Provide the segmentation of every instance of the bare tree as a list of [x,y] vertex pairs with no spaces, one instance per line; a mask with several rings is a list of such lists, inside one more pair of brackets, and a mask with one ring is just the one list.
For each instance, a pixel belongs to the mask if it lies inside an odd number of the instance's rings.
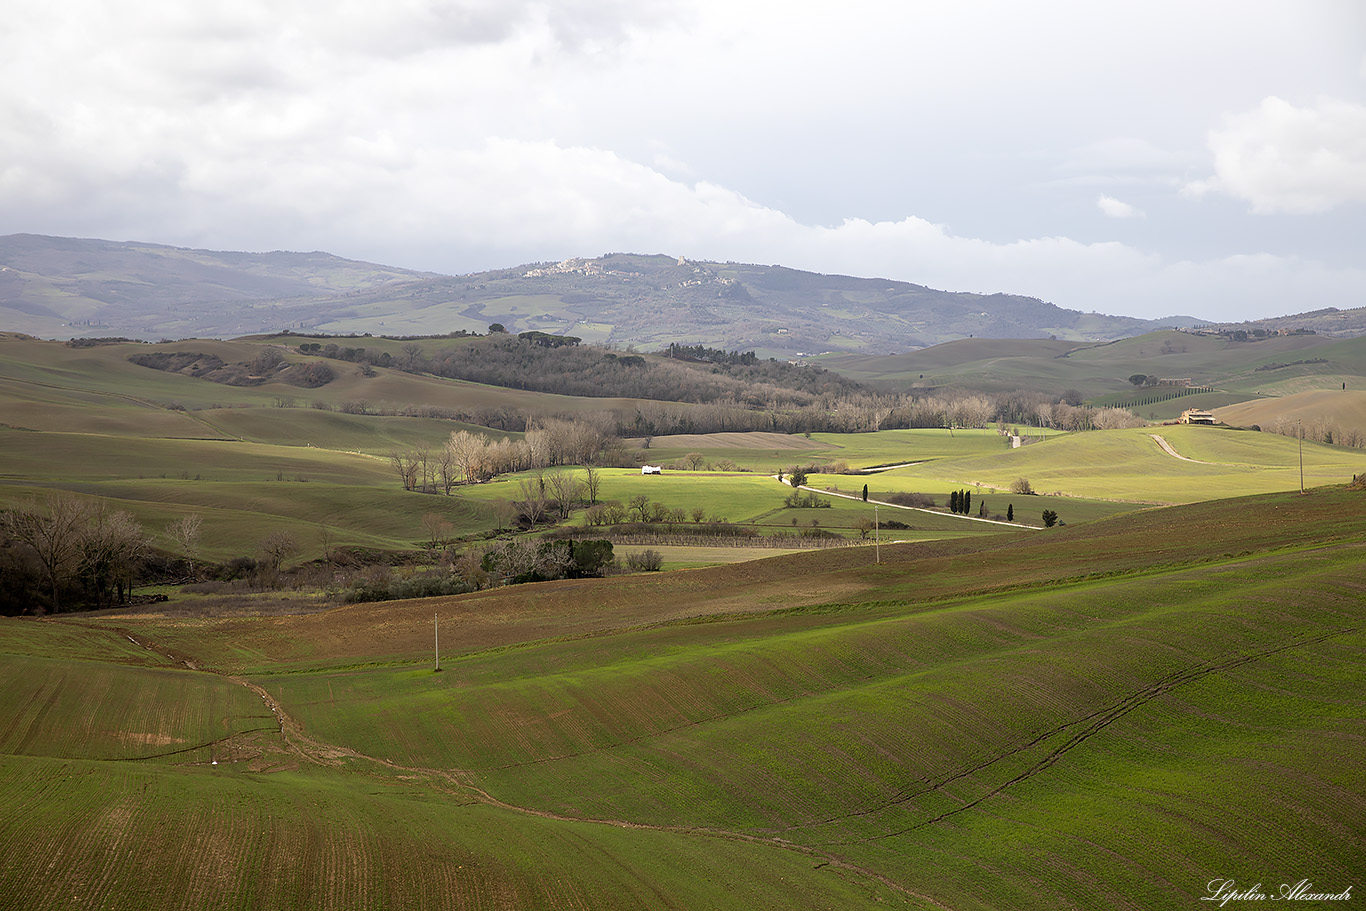
[[445,543],[454,527],[445,517],[437,513],[429,512],[422,517],[422,524],[427,533],[429,545],[433,555],[440,546]]
[[632,496],[627,503],[628,509],[638,515],[638,521],[643,523],[649,518],[650,502],[648,495],[644,494],[638,494]]
[[449,445],[444,445],[432,455],[436,465],[440,483],[443,491],[447,496],[451,495],[452,489],[458,481],[459,471]]
[[186,559],[191,580],[197,579],[196,566],[201,549],[202,516],[198,513],[192,513],[172,523],[166,529],[165,534],[172,544]]
[[453,464],[464,477],[467,484],[473,484],[479,479],[482,470],[488,461],[488,440],[484,437],[467,431],[461,430],[452,433],[445,446],[446,451],[450,454]]
[[696,452],[692,452],[685,455],[684,459],[693,471],[699,470],[705,461],[705,457],[700,453]]
[[284,363],[285,357],[278,348],[268,347],[261,350],[252,361],[250,367],[254,375],[263,376],[269,374]]
[[600,470],[592,465],[587,465],[584,469],[584,480],[583,482],[584,492],[588,499],[590,506],[597,504],[602,479]]
[[420,480],[418,489],[424,492],[435,491],[432,454],[431,449],[424,444],[416,448],[412,454],[417,466],[417,476]]
[[320,523],[318,527],[319,533],[321,539],[324,562],[332,563],[331,536],[330,531],[327,525]]
[[544,478],[539,476],[532,479],[523,479],[519,484],[521,499],[516,501],[517,506],[530,525],[534,527],[544,520],[547,507]]
[[568,518],[573,507],[581,495],[583,485],[575,479],[573,472],[569,471],[560,471],[549,475],[547,483],[555,502],[559,518],[563,520]]
[[298,542],[291,533],[282,530],[273,532],[260,542],[259,549],[262,557],[262,561],[268,565],[272,571],[278,572],[284,561],[298,553],[300,549]]
[[138,569],[147,549],[147,538],[140,524],[128,512],[111,510],[105,500],[97,500],[92,504],[80,535],[80,573],[94,596],[96,605],[124,601],[126,593],[130,594]]
[[402,352],[398,362],[403,371],[412,372],[417,369],[421,362],[423,350],[421,345],[415,342],[407,342],[402,347]]
[[90,505],[85,501],[69,493],[59,493],[49,497],[45,505],[46,515],[39,512],[40,508],[36,502],[31,502],[28,509],[5,514],[5,527],[11,536],[30,547],[36,554],[48,578],[51,589],[53,612],[60,612],[60,587],[71,579],[80,566],[80,542],[82,529],[90,514]]
[[483,569],[481,554],[475,551],[468,551],[460,556],[455,562],[452,569],[454,573],[479,590],[485,588],[489,582],[489,573]]
[[405,490],[414,490],[417,485],[418,464],[414,453],[394,450],[390,453],[391,465],[400,478]]

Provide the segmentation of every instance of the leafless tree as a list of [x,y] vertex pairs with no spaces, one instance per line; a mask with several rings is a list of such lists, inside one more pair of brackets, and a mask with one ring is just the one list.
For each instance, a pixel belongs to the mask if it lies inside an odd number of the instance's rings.
[[544,520],[548,503],[545,491],[545,482],[543,477],[539,477],[522,480],[519,484],[520,499],[516,501],[516,505],[532,527]]
[[331,534],[327,525],[320,523],[318,527],[322,545],[323,557],[324,561],[328,563],[332,562],[331,538]]
[[555,502],[559,518],[563,520],[568,518],[573,507],[581,496],[583,485],[575,479],[573,472],[569,471],[561,471],[549,474],[547,482],[551,494]]
[[199,513],[191,513],[172,523],[166,529],[166,536],[187,561],[190,579],[197,579],[196,564],[199,558],[201,547],[202,518]]
[[262,557],[262,561],[273,571],[278,572],[284,561],[298,553],[301,548],[292,534],[282,530],[273,532],[261,541],[258,548]]
[[432,452],[430,447],[423,445],[415,448],[412,453],[412,457],[417,467],[416,475],[418,479],[418,489],[425,493],[426,492],[435,490]]
[[488,440],[484,437],[467,431],[461,430],[452,433],[446,443],[445,448],[455,468],[464,476],[466,484],[473,484],[479,479],[482,467],[487,460]]
[[454,527],[445,517],[437,513],[430,512],[425,514],[422,519],[423,528],[427,533],[429,546],[433,554],[445,543]]
[[414,490],[417,485],[418,466],[415,454],[411,452],[393,450],[390,454],[390,459],[393,469],[399,476],[405,490]]
[[476,551],[467,551],[456,560],[452,568],[453,572],[478,590],[486,587],[489,582],[489,573],[482,568],[482,554]]
[[423,350],[421,345],[415,342],[407,342],[402,347],[399,362],[401,369],[411,372],[415,370],[420,364],[422,358]]
[[458,480],[460,470],[457,466],[452,452],[448,444],[435,451],[433,455],[442,489],[446,495],[450,496],[453,488]]
[[266,347],[259,352],[251,363],[251,371],[258,376],[263,376],[272,372],[284,362],[284,356],[278,348],[272,347]]
[[590,506],[597,504],[602,479],[600,470],[591,465],[586,465],[584,469],[584,476],[583,485],[585,494],[588,499]]
[[79,568],[81,556],[80,546],[82,530],[90,514],[90,506],[88,502],[72,494],[61,493],[50,496],[42,508],[34,500],[24,509],[5,514],[5,528],[11,536],[31,548],[36,554],[48,578],[51,588],[53,612],[60,612],[60,588],[72,578]]
[[97,606],[106,603],[122,602],[131,589],[148,544],[146,536],[140,524],[127,512],[112,510],[102,498],[89,505],[89,512],[80,536],[80,573],[94,595]]
[[637,521],[642,522],[647,521],[650,511],[650,501],[648,495],[644,494],[638,494],[628,498],[627,505],[628,509],[638,516]]

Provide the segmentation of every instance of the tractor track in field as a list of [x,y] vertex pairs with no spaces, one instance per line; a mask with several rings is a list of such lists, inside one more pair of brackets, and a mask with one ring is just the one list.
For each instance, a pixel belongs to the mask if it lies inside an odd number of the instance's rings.
[[[813,868],[831,867],[873,880],[894,891],[946,911],[950,909],[930,896],[913,890],[877,871],[851,863],[838,856],[819,849],[773,837],[702,827],[672,826],[620,820],[566,815],[508,803],[497,798],[469,780],[475,774],[467,771],[404,765],[311,737],[267,689],[243,677],[201,668],[184,656],[161,649],[148,640],[139,640],[125,629],[116,627],[117,632],[142,648],[195,672],[212,674],[248,689],[260,698],[279,723],[278,731],[288,752],[306,762],[334,768],[347,759],[373,764],[390,771],[418,775],[443,781],[454,790],[440,790],[454,797],[468,797],[469,801],[547,820],[602,825],[618,828],[722,839],[789,851],[817,861]],[[175,752],[188,752],[206,745]]]
[[[616,819],[571,816],[502,801],[474,783],[470,771],[404,765],[311,737],[267,689],[243,677],[198,668],[186,657],[166,652],[119,629],[129,640],[188,669],[218,675],[257,694],[279,722],[279,732],[287,750],[302,761],[334,768],[347,759],[375,765],[389,771],[444,781],[443,793],[477,803],[552,821],[585,823],[629,829],[722,839],[785,850],[817,861],[816,868],[827,866],[871,879],[893,890],[939,908],[946,908],[930,896],[916,892],[877,871],[851,863],[828,849],[898,837],[931,827],[972,809],[1003,792],[1042,773],[1067,754],[1124,716],[1177,688],[1219,673],[1293,649],[1357,632],[1360,627],[1343,627],[1303,636],[1253,652],[1228,655],[1173,672],[1088,715],[1052,727],[1016,747],[979,762],[930,779],[918,790],[901,794],[874,807],[785,828],[766,835],[703,827],[659,825]],[[1022,771],[963,804],[913,824],[875,835],[805,844],[784,839],[780,832],[806,832],[845,820],[867,818],[930,793],[943,793],[946,787],[1012,757],[1020,757],[1046,741],[1072,731],[1066,740],[1048,751]]]
[[996,763],[1024,753],[1048,739],[1081,725],[1066,741],[1049,751],[1023,771],[962,805],[898,830],[861,838],[853,838],[817,843],[823,847],[868,843],[911,833],[937,824],[976,807],[1013,786],[1029,779],[1050,767],[1067,753],[1127,714],[1176,688],[1202,679],[1217,672],[1224,671],[1292,649],[1356,632],[1360,627],[1345,627],[1303,637],[1255,652],[1228,656],[1174,672],[1128,695],[1107,707],[1080,718],[1051,728],[1018,747],[1001,753],[986,761],[951,772],[927,782],[925,787],[911,793],[901,795],[870,809],[827,818],[814,823],[792,827],[781,831],[801,831],[849,819],[864,818],[930,793],[941,791],[946,785],[972,775]]

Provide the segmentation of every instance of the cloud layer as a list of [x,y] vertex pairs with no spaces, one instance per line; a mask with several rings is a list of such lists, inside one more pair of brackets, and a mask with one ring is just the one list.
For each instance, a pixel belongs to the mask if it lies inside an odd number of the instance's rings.
[[[1362,106],[1361,48],[1346,4],[1269,2],[1259,18],[1224,0],[1195,9],[1172,0],[1106,6],[1055,0],[1020,9],[861,0],[850,5],[592,0],[404,0],[388,5],[250,0],[179,5],[73,0],[15,9],[0,36],[0,231],[84,235],[230,249],[324,249],[352,257],[453,273],[624,250],[763,262],[907,280],[949,289],[1027,293],[1078,309],[1156,316],[1185,312],[1215,320],[1364,302],[1366,287],[1354,246],[1340,240],[1366,227],[1366,107]],[[1230,15],[1243,23],[1240,44],[1223,41]]]

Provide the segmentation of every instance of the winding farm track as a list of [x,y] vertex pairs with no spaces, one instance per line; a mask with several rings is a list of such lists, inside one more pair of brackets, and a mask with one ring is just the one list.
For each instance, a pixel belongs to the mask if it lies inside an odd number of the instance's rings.
[[1058,760],[1124,716],[1179,687],[1221,672],[1292,649],[1357,632],[1358,626],[1302,635],[1253,652],[1230,654],[1206,660],[1160,678],[1087,715],[1059,724],[1027,741],[970,766],[953,769],[922,782],[922,786],[867,809],[792,826],[780,832],[810,831],[848,819],[869,817],[933,792],[945,793],[946,786],[1011,758],[1025,759],[1026,753],[1061,735],[1067,739],[1047,749],[1023,770],[957,807],[897,829],[859,838],[836,839],[811,845],[795,843],[779,837],[700,827],[658,825],[625,820],[570,816],[503,802],[472,782],[470,771],[404,765],[311,737],[274,696],[263,687],[243,677],[201,669],[183,656],[166,652],[122,629],[118,631],[136,644],[197,672],[214,674],[254,692],[279,721],[279,732],[285,749],[307,763],[335,767],[347,759],[373,764],[389,771],[415,775],[444,782],[443,793],[502,809],[545,819],[731,840],[785,850],[819,861],[818,866],[830,866],[872,879],[891,889],[947,911],[948,907],[871,869],[851,863],[825,849],[893,838],[933,826],[974,808],[1051,767]]
[[1164,437],[1158,434],[1148,434],[1167,454],[1177,459],[1188,462],[1199,464],[1221,464],[1217,463],[1193,459],[1182,455],[1176,451]]
[[498,799],[469,780],[473,772],[404,765],[310,737],[274,696],[263,687],[242,677],[199,668],[183,656],[158,649],[152,642],[137,639],[125,630],[117,630],[135,644],[184,666],[191,671],[213,674],[248,689],[258,696],[279,721],[279,732],[285,749],[302,760],[327,767],[337,767],[345,758],[373,764],[388,770],[438,779],[455,789],[446,792],[454,796],[465,796],[476,802],[506,810],[555,821],[597,824],[619,828],[645,830],[722,839],[781,849],[820,861],[816,867],[830,866],[874,880],[890,889],[946,911],[952,910],[928,895],[917,892],[874,870],[851,863],[833,854],[777,838],[752,835],[747,833],[698,827],[657,825],[624,820],[569,816],[508,803]]
[[825,820],[799,828],[808,828],[848,818],[870,815],[940,789],[953,782],[1011,757],[1018,756],[1049,739],[1080,725],[1066,740],[1049,750],[1023,771],[963,805],[900,829],[865,838],[823,842],[825,846],[868,842],[898,836],[931,826],[971,809],[1048,768],[1064,755],[1130,712],[1182,685],[1198,681],[1210,675],[1295,648],[1358,632],[1358,626],[1331,630],[1316,635],[1304,636],[1252,653],[1240,653],[1208,661],[1170,674],[1089,715],[1055,726],[1016,748],[1002,752],[975,766],[949,772],[928,782],[919,790],[901,795],[875,808]]

